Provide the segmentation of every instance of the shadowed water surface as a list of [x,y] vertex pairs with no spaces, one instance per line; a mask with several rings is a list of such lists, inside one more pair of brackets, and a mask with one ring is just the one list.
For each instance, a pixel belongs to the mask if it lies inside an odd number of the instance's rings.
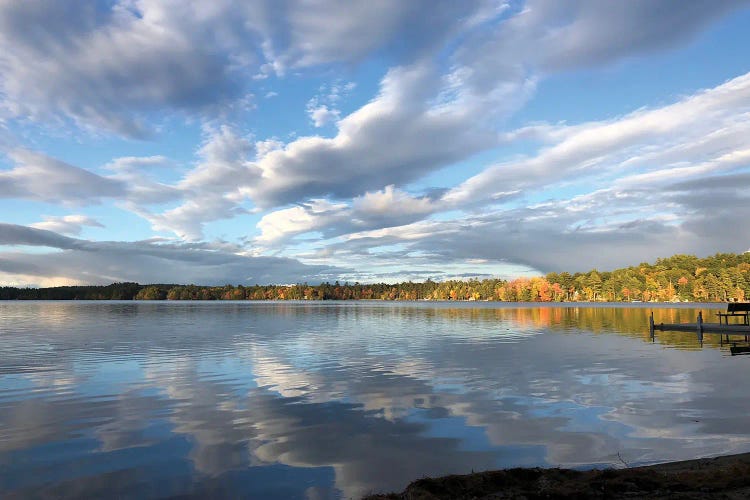
[[[750,402],[744,382],[750,375],[750,356],[730,357],[727,347],[708,339],[702,346],[692,333],[658,333],[653,343],[648,335],[648,313],[654,309],[656,322],[693,322],[698,310],[684,307],[539,307],[535,305],[469,303],[27,302],[0,302],[0,492],[4,498],[44,496],[66,497],[123,495],[137,497],[196,496],[267,498],[355,498],[370,492],[402,489],[409,481],[424,476],[515,466],[619,466],[750,451]],[[707,320],[715,315],[703,308]]]

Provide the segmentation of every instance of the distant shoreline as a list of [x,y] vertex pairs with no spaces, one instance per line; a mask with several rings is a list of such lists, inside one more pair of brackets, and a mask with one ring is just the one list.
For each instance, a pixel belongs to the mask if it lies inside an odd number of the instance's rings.
[[549,498],[567,499],[596,498],[618,499],[647,498],[661,499],[746,498],[750,497],[750,453],[665,463],[640,467],[583,471],[557,468],[517,468],[421,479],[413,482],[401,493],[378,494],[364,497],[368,500],[384,500],[411,499],[428,500],[490,498],[514,499]]
[[0,298],[0,303],[6,302],[118,302],[149,303],[269,303],[315,304],[320,303],[392,303],[425,304],[433,303],[440,304],[460,304],[464,305],[475,304],[502,304],[535,307],[604,307],[608,306],[645,308],[652,307],[700,308],[721,308],[729,302],[716,301],[710,302],[636,301],[557,301],[553,302],[484,300],[475,301],[462,299],[455,300],[451,299],[134,299],[84,299],[74,298],[60,299],[56,298],[40,299],[31,298],[15,299]]
[[601,272],[595,269],[585,273],[552,272],[542,276],[520,277],[512,279],[492,278],[479,279],[475,277],[440,281],[426,280],[422,282],[378,283],[325,282],[311,285],[304,281],[291,284],[218,285],[118,282],[107,285],[86,285],[39,288],[0,287],[0,300],[270,300],[405,300],[530,302],[551,303],[557,302],[648,303],[701,303],[743,301],[750,296],[750,252],[742,254],[720,254],[700,259],[693,256],[679,255],[657,260],[655,264],[642,263],[637,266]]

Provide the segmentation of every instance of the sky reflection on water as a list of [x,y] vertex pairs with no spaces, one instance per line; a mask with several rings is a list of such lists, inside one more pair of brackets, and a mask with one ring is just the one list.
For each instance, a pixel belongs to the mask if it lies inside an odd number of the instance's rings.
[[[694,334],[661,332],[652,344],[646,327],[650,307],[519,307],[507,304],[257,303],[142,303],[0,302],[0,491],[13,498],[52,493],[56,496],[106,495],[116,490],[126,495],[153,497],[170,495],[275,498],[316,498],[357,497],[367,492],[400,489],[416,477],[522,465],[578,467],[645,463],[750,450],[747,428],[750,403],[741,382],[750,372],[750,357],[730,357],[726,348],[709,338],[702,348]],[[656,322],[693,321],[697,310],[684,308],[655,309]]]

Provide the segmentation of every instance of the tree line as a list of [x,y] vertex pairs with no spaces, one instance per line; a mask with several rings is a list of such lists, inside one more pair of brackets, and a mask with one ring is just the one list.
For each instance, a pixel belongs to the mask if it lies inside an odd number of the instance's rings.
[[600,271],[593,269],[585,273],[549,273],[544,276],[506,280],[499,279],[405,282],[396,284],[324,283],[317,285],[304,284],[284,285],[237,285],[211,286],[164,284],[115,283],[104,286],[68,286],[44,288],[0,287],[0,300],[485,300],[531,302],[620,301],[742,301],[750,296],[750,252],[741,254],[721,253],[702,259],[691,255],[679,255],[612,271]]

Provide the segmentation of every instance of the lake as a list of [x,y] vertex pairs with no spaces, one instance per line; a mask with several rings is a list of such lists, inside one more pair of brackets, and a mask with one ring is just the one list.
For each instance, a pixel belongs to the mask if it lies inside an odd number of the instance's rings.
[[[133,497],[355,498],[369,492],[398,490],[419,477],[518,466],[615,467],[750,451],[750,398],[745,384],[750,376],[750,356],[731,356],[727,347],[709,335],[701,346],[695,334],[658,332],[653,342],[648,333],[648,314],[653,310],[657,322],[693,322],[697,314],[696,305],[524,305],[503,303],[267,302],[0,302],[0,497],[109,497],[114,492]],[[712,306],[702,306],[705,321],[716,321]]]

